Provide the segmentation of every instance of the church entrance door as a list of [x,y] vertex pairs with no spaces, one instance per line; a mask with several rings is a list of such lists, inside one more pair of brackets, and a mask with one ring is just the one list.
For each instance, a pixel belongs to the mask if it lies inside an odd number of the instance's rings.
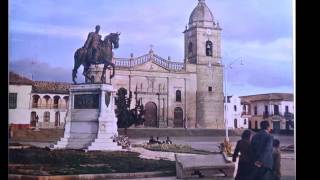
[[144,126],[147,127],[157,127],[157,108],[156,104],[152,102],[148,102],[145,106],[145,117],[144,115],[145,119]]
[[175,128],[179,128],[183,127],[183,112],[182,108],[178,107],[177,106],[174,110],[174,126]]

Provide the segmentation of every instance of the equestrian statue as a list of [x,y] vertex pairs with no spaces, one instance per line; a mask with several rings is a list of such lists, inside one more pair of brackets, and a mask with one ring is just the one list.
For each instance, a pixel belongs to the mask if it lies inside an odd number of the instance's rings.
[[104,64],[103,71],[101,78],[101,82],[105,82],[106,69],[110,69],[110,65],[112,68],[112,74],[110,75],[110,79],[114,77],[115,73],[115,66],[112,62],[113,54],[112,49],[117,49],[119,46],[119,39],[120,33],[111,33],[101,40],[101,35],[99,35],[100,27],[98,24],[95,28],[95,32],[90,32],[86,41],[83,47],[77,49],[74,55],[74,67],[72,73],[72,79],[75,85],[77,84],[76,80],[77,76],[77,70],[82,64],[84,68],[83,74],[92,84],[95,80],[88,76],[88,72],[90,65],[95,64]]

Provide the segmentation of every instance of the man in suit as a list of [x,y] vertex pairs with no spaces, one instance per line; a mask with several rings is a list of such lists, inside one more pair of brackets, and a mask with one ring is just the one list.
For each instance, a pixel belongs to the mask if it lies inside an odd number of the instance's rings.
[[272,154],[273,152],[273,136],[269,135],[271,130],[270,125],[268,121],[262,121],[260,124],[261,130],[260,132],[253,136],[251,143],[252,157],[253,162],[254,166],[252,172],[252,180],[268,180],[272,178],[272,174],[273,158]]

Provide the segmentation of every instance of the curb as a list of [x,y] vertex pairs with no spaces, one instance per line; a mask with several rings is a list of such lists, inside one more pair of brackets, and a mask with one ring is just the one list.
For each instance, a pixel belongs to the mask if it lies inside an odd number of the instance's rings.
[[8,177],[9,180],[21,180],[25,179],[32,180],[80,180],[105,179],[124,179],[143,178],[162,177],[171,176],[175,176],[175,172],[173,171],[156,171],[152,172],[147,172],[127,173],[119,173],[99,174],[90,174],[70,175],[65,175],[45,176],[22,175],[14,174],[9,174]]

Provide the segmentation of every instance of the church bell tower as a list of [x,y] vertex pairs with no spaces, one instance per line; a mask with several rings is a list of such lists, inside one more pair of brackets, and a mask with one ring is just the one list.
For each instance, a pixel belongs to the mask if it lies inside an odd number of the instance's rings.
[[196,114],[196,126],[199,128],[221,129],[225,127],[224,122],[224,111],[223,79],[223,67],[221,63],[221,29],[218,22],[215,21],[211,11],[207,6],[204,0],[199,0],[198,5],[195,7],[190,16],[188,25],[184,31],[185,43],[185,64],[192,64],[196,65],[197,81],[196,103],[197,107]]

